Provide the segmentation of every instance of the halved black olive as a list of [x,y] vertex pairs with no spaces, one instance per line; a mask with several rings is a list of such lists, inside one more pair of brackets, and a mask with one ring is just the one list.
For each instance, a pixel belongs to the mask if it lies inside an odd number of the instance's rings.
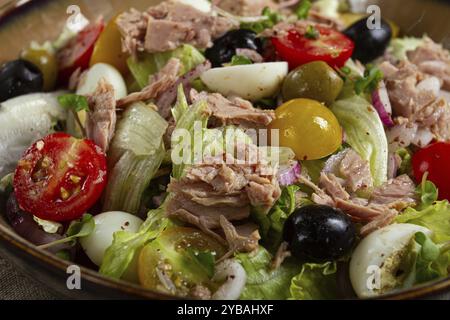
[[234,55],[236,55],[236,49],[251,49],[261,53],[263,45],[261,39],[256,36],[258,35],[254,32],[249,30],[239,29],[241,30],[234,30],[230,31],[223,36],[214,41],[214,45],[210,48],[205,51],[205,55],[208,60],[212,63],[213,67],[221,67],[225,63],[227,63],[231,61]]
[[383,55],[391,40],[392,36],[392,29],[389,23],[382,19],[379,28],[375,27],[369,27],[368,22],[368,17],[358,21],[349,27],[343,33],[355,42],[355,49],[353,54],[353,58],[358,60],[365,64],[370,62]]
[[43,75],[39,68],[30,62],[19,59],[20,60],[9,61],[0,68],[0,102],[2,102],[15,97],[31,93],[43,91],[43,83],[44,85]]

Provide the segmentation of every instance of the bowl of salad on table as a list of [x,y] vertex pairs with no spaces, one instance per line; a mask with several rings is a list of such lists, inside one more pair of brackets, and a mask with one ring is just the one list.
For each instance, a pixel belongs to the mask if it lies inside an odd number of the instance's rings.
[[[450,41],[445,33],[450,5],[436,1],[407,1],[281,0],[254,0],[80,1],[8,1],[0,10],[0,40],[11,45],[0,51],[0,254],[62,298],[123,299],[287,300],[448,298],[450,287],[450,137]],[[71,290],[67,280],[73,270],[80,270],[82,290]]]

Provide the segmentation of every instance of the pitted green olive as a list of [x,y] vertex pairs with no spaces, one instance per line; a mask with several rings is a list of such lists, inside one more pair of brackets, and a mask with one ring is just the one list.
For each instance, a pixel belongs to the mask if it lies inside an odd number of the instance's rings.
[[300,98],[312,99],[324,103],[329,106],[334,102],[339,95],[343,87],[344,83],[340,76],[326,63],[321,61],[316,61],[301,66],[291,72],[284,81],[282,92],[284,101]]

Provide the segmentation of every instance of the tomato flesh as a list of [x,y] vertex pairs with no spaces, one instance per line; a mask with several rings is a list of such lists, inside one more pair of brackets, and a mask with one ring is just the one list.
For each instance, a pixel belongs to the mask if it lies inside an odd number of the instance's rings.
[[448,143],[438,142],[440,143],[435,143],[415,153],[412,160],[414,174],[417,184],[421,182],[425,174],[428,173],[427,179],[435,184],[439,190],[439,200],[450,200],[450,170],[448,166],[450,162],[450,144]]
[[71,75],[79,68],[83,71],[89,67],[90,60],[93,53],[95,44],[105,26],[102,20],[94,24],[89,25],[83,30],[73,39],[58,53],[59,67],[59,81],[64,83],[67,82]]
[[318,33],[318,37],[314,39],[306,37],[306,27],[304,30],[298,29],[294,29],[289,31],[286,36],[276,38],[272,38],[272,42],[280,58],[288,62],[292,70],[301,65],[315,61],[323,61],[327,63],[332,67],[339,68],[343,66],[349,60],[353,53],[354,49],[354,42],[340,32],[330,28],[322,26],[315,26]]
[[19,204],[22,209],[42,219],[59,222],[70,221],[79,218],[97,202],[106,186],[107,178],[107,164],[105,155],[94,143],[88,140],[80,140],[63,133],[56,133],[36,142],[32,147],[28,149],[16,168],[14,179],[14,190]]

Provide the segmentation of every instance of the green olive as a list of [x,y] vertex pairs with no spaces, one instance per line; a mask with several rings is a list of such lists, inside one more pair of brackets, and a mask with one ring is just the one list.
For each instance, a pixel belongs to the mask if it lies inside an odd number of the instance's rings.
[[30,62],[37,66],[43,74],[44,82],[44,91],[50,91],[54,89],[56,83],[58,72],[58,63],[55,54],[44,49],[38,49],[30,48],[23,51],[21,55],[21,58]]
[[344,83],[340,76],[326,63],[321,61],[316,61],[301,66],[291,72],[284,81],[282,92],[284,101],[300,98],[312,99],[324,103],[329,106],[336,100],[342,90]]

